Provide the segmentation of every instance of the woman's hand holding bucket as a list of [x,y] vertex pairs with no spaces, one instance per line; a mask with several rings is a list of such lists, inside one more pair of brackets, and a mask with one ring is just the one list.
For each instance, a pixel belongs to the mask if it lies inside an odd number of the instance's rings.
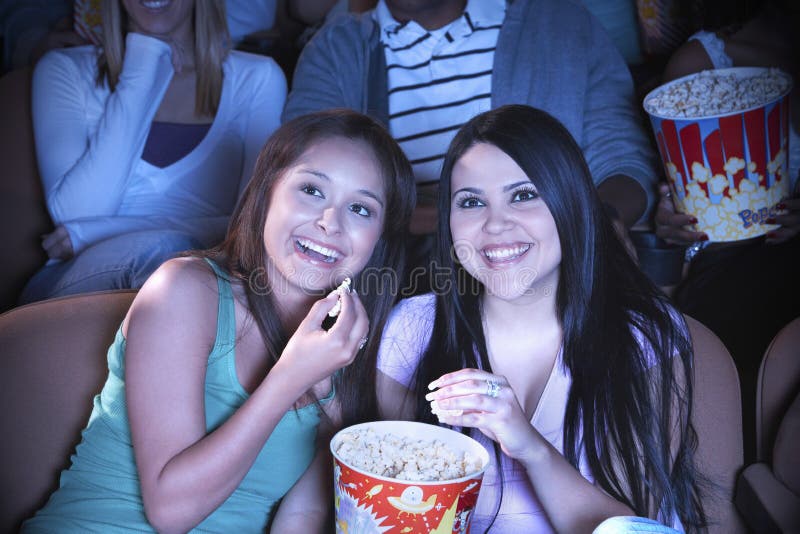
[[668,184],[662,182],[659,186],[660,199],[657,206],[655,218],[657,236],[672,244],[685,245],[700,241],[708,241],[708,236],[703,232],[694,231],[686,228],[688,226],[697,223],[697,219],[694,215],[681,213],[676,211]]
[[766,234],[765,242],[769,244],[779,244],[789,240],[796,236],[800,233],[800,198],[797,197],[785,200],[776,206],[776,208],[785,212],[766,220],[766,224],[780,224],[780,228],[771,231]]

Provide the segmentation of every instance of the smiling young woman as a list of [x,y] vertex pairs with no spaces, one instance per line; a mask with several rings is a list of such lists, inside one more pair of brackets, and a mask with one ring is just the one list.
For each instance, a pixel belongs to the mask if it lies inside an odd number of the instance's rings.
[[[460,427],[497,453],[486,472],[470,530],[516,533],[591,532],[605,520],[612,531],[676,532],[668,525],[693,531],[702,529],[705,521],[693,458],[694,432],[690,424],[692,348],[684,322],[665,297],[640,271],[623,247],[602,205],[579,147],[559,121],[540,110],[521,105],[501,107],[474,117],[458,132],[448,150],[441,176],[436,261],[446,277],[441,291],[404,300],[394,310],[385,329],[379,357],[378,389],[382,413],[385,418],[406,418]],[[635,520],[611,519],[631,515],[643,517]]]
[[450,229],[458,261],[492,296],[506,300],[513,300],[528,295],[534,297],[548,287],[556,287],[558,283],[558,268],[561,262],[561,251],[557,227],[548,207],[522,169],[504,152],[492,144],[478,143],[468,149],[455,164],[452,174]]
[[292,295],[301,300],[337,284],[344,277],[360,271],[370,256],[371,249],[383,230],[385,213],[386,193],[380,168],[371,149],[361,141],[339,138],[331,138],[319,142],[308,149],[272,191],[271,207],[265,222],[264,241],[271,283],[288,297]]
[[[373,268],[390,268],[402,276],[405,253],[403,236],[414,205],[414,184],[410,165],[391,136],[373,120],[356,112],[330,111],[300,117],[282,126],[267,142],[221,246],[165,262],[140,290],[109,351],[109,375],[71,464],[46,506],[22,527],[24,532],[94,531],[111,532],[184,532],[191,529],[218,532],[262,532],[270,525],[273,532],[328,532],[327,512],[332,503],[331,462],[324,438],[339,426],[377,418],[377,400],[374,388],[378,340],[395,296],[363,281],[362,273]],[[332,291],[346,277],[352,278],[353,291]],[[342,306],[332,327],[328,315],[339,300]]]

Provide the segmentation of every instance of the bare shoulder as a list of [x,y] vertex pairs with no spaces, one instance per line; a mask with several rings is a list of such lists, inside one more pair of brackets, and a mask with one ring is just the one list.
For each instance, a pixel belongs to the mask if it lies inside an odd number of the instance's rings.
[[210,266],[203,260],[196,258],[177,258],[165,262],[153,273],[138,293],[130,309],[123,325],[123,333],[128,337],[128,330],[132,328],[137,331],[145,330],[150,334],[165,334],[174,329],[189,330],[199,333],[205,332],[212,337],[215,330],[212,326],[216,323],[219,298],[216,277]]

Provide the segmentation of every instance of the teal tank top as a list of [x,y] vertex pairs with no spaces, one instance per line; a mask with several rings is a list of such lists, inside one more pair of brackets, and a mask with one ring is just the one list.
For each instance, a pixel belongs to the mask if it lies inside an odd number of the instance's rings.
[[[23,525],[22,532],[53,532],[110,533],[155,532],[145,517],[131,442],[125,399],[124,362],[126,340],[120,327],[107,355],[109,374],[102,390],[94,399],[94,406],[87,426],[82,433],[82,439],[71,459],[71,466],[61,474],[59,489],[54,492],[45,506]],[[281,499],[305,471],[315,455],[315,442],[320,416],[318,406],[311,404],[296,410],[291,410],[283,416],[240,485],[226,501],[192,531],[227,533],[263,532]],[[216,339],[208,358],[205,388],[206,431],[211,432],[231,416],[249,396],[238,380],[235,367],[235,342],[236,330],[233,294],[228,276],[214,262],[208,261],[217,275],[219,298]],[[333,392],[320,402],[327,403],[333,398]]]

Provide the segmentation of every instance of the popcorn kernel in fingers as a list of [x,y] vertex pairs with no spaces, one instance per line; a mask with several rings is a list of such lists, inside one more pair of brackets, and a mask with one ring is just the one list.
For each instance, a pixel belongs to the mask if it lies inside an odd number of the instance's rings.
[[434,400],[430,402],[431,406],[431,411],[434,415],[447,417],[448,416],[459,416],[463,415],[464,411],[463,409],[451,410],[444,409],[440,407],[438,401]]
[[347,276],[342,282],[334,291],[338,294],[338,298],[336,302],[329,312],[328,311],[328,316],[334,318],[338,316],[341,311],[342,302],[341,298],[345,291],[350,292],[351,279]]

